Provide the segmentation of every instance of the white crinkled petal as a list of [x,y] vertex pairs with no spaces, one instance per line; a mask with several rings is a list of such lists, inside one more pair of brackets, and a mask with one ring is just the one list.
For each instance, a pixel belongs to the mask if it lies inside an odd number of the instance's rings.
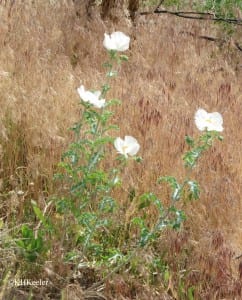
[[205,130],[205,129],[207,125],[206,119],[208,118],[208,113],[203,109],[198,109],[196,113],[195,114],[195,123],[198,129],[201,131]]
[[139,145],[137,140],[134,137],[130,136],[125,136],[125,142],[127,146],[127,153],[131,155],[132,156],[136,154],[139,150],[140,149],[140,145]]
[[94,93],[97,98],[99,98],[101,95],[101,91],[95,91]]
[[140,148],[140,145],[138,143],[134,143],[136,144],[129,145],[127,149],[127,153],[132,156],[136,155]]
[[84,102],[88,102],[89,101],[86,95],[86,92],[83,85],[81,85],[77,90],[80,97]]
[[86,91],[86,95],[85,95],[87,100],[91,103],[95,102],[97,99],[96,95],[93,93],[89,91]]
[[126,51],[129,47],[130,38],[123,33],[121,32],[114,32],[112,35],[115,41],[116,47],[117,50],[120,51]]
[[138,143],[136,139],[134,137],[130,136],[125,136],[124,141],[126,142],[124,143],[130,144],[134,143]]
[[85,89],[83,85],[77,89],[77,90],[81,99],[85,102],[88,102],[98,108],[104,107],[105,105],[105,99],[99,99],[101,92],[99,91],[93,92],[89,91],[85,91]]
[[122,146],[123,146],[124,141],[119,137],[115,139],[114,144],[114,145],[116,149],[119,153],[123,154]]
[[211,113],[210,116],[212,120],[214,125],[212,130],[215,130],[221,132],[219,131],[223,131],[223,119],[221,114],[217,112],[213,112],[215,113]]
[[116,50],[114,49],[115,47],[115,46],[113,42],[111,37],[109,37],[111,36],[105,33],[104,35],[104,39],[103,44],[106,49],[109,50]]
[[105,105],[105,99],[100,99],[102,100],[96,99],[92,101],[91,104],[93,104],[95,107],[100,108],[104,107]]

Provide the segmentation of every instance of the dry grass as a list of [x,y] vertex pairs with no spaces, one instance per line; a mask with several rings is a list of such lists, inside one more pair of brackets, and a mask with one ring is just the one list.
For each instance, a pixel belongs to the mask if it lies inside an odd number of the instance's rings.
[[[184,135],[198,135],[193,120],[194,112],[200,107],[210,111],[219,111],[224,117],[224,142],[215,146],[212,151],[204,156],[194,172],[194,177],[202,187],[201,199],[196,203],[183,204],[188,218],[181,233],[166,233],[156,249],[161,252],[167,250],[173,276],[167,290],[172,299],[181,299],[176,295],[177,273],[183,268],[190,271],[184,280],[186,286],[195,286],[196,299],[241,299],[241,276],[238,272],[239,262],[233,257],[242,253],[241,224],[242,163],[241,152],[242,69],[241,55],[230,40],[223,46],[191,36],[190,32],[200,35],[218,35],[217,30],[211,23],[182,20],[166,16],[139,17],[134,27],[128,19],[121,19],[118,24],[100,20],[98,10],[91,11],[91,18],[87,20],[84,6],[75,4],[71,1],[47,1],[0,2],[0,90],[1,120],[0,124],[1,158],[1,218],[15,224],[24,219],[23,212],[33,198],[43,207],[48,196],[55,192],[52,178],[61,154],[72,138],[68,129],[78,118],[79,110],[76,89],[82,82],[87,88],[99,88],[104,79],[101,65],[105,57],[105,52],[102,46],[103,33],[120,30],[131,36],[131,48],[128,53],[129,63],[123,67],[119,78],[114,83],[110,94],[123,100],[122,106],[116,110],[115,120],[120,126],[120,137],[129,134],[136,137],[141,145],[141,155],[145,161],[139,166],[130,164],[123,175],[124,189],[117,196],[125,205],[127,197],[126,191],[134,188],[137,194],[151,190],[160,195],[163,202],[167,201],[167,191],[155,184],[159,175],[173,175],[180,179],[184,174],[181,157],[185,149]],[[127,275],[108,281],[106,294],[109,299],[161,299],[162,287],[141,286]],[[24,195],[18,195],[18,191],[23,191]],[[238,32],[236,38],[242,40]],[[126,217],[133,213],[130,209]],[[13,215],[17,221],[12,221]]]

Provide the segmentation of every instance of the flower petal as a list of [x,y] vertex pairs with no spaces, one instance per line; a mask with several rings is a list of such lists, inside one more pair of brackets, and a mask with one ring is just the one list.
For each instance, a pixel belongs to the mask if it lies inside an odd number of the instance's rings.
[[125,143],[129,144],[138,143],[138,142],[134,137],[130,136],[125,136],[124,140],[125,142]]
[[223,131],[223,126],[222,128],[223,120],[223,119],[220,113],[216,112],[211,113],[207,113],[204,109],[198,109],[196,113],[195,114],[195,123],[197,127],[200,131],[202,131],[206,129],[209,131]]
[[99,108],[101,108],[105,106],[105,99],[99,99],[101,100],[97,99],[94,99],[96,100],[92,100],[90,103],[96,107]]
[[116,32],[114,32],[111,36],[111,40],[113,37],[114,42],[116,46],[116,50],[119,51],[124,51],[128,50],[130,41],[130,38],[123,33],[118,31]]
[[81,85],[77,90],[81,99],[85,102],[88,102],[98,108],[104,107],[105,105],[105,99],[99,99],[101,92],[99,91],[92,92],[90,91],[85,91],[85,89],[83,85]]
[[77,90],[80,97],[84,102],[89,102],[88,98],[87,98],[85,89],[83,85],[81,85]]
[[206,120],[208,116],[207,112],[203,109],[198,109],[196,113],[195,114],[195,123],[198,129],[201,131],[205,130],[206,126],[204,125],[206,125],[204,121],[205,120]]
[[115,32],[114,32],[110,35],[109,35],[105,33],[104,35],[104,39],[103,43],[104,47],[108,50],[123,51],[124,51],[128,50],[130,41],[130,37],[127,36],[123,33],[119,31]]
[[108,50],[114,50],[115,46],[110,36],[111,35],[109,35],[105,33],[104,34],[104,39],[103,43],[104,47]]
[[136,155],[140,148],[140,146],[137,142],[136,144],[129,145],[129,147],[127,149],[127,153],[132,156]]
[[140,147],[139,143],[138,142],[134,137],[130,136],[125,136],[125,139],[124,139],[127,149],[127,153],[132,156],[136,154],[139,151]]
[[114,145],[116,149],[119,153],[124,154],[122,148],[122,147],[124,143],[124,141],[119,137],[115,139],[114,144]]

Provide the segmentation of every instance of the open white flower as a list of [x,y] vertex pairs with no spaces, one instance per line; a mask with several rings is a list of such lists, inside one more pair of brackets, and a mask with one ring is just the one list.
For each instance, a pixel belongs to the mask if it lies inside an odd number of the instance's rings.
[[196,113],[195,114],[195,123],[197,127],[200,131],[204,131],[206,129],[209,131],[215,131],[222,132],[223,130],[223,119],[220,113],[216,112],[210,113],[207,112],[203,109],[198,109]]
[[130,136],[125,136],[124,140],[119,137],[115,139],[114,144],[115,147],[118,152],[123,155],[124,155],[127,159],[128,155],[133,156],[139,151],[140,147],[139,143],[137,141],[134,137]]
[[124,51],[128,50],[130,41],[130,37],[121,32],[117,31],[118,32],[114,32],[110,35],[109,35],[105,33],[104,35],[104,39],[103,43],[104,47],[108,50]]
[[105,106],[105,99],[99,99],[100,95],[101,97],[101,92],[99,91],[92,92],[90,91],[86,91],[83,85],[81,85],[77,90],[79,95],[84,102],[87,102],[93,105],[98,108],[101,108]]

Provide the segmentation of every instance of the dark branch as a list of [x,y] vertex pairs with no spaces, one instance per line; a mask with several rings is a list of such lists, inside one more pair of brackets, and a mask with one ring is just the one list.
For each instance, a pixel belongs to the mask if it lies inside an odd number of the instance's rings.
[[242,45],[239,45],[238,42],[235,42],[235,45],[237,48],[238,49],[241,51],[242,51]]
[[[196,35],[195,33],[188,31],[181,31],[178,33],[182,34],[186,34],[195,38],[204,39],[206,40],[220,43],[221,45],[225,43],[226,43],[226,39],[223,39],[215,37],[208,36],[202,35]],[[242,45],[241,45],[237,42],[235,40],[234,45],[238,50],[242,51]]]
[[240,26],[242,26],[242,20],[240,19],[236,19],[217,17],[211,13],[198,12],[190,11],[184,12],[186,11],[177,11],[177,12],[166,10],[159,10],[159,9],[160,4],[153,12],[140,12],[140,15],[146,15],[155,13],[156,14],[164,14],[164,13],[178,16],[179,17],[190,19],[204,20],[215,21],[219,21],[229,23]]

